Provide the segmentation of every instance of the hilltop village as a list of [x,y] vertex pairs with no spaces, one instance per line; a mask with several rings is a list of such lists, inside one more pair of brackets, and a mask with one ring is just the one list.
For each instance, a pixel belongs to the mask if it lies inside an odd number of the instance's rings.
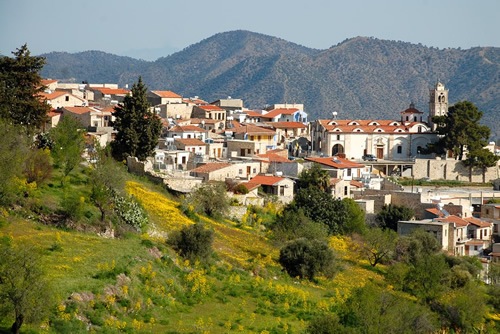
[[[407,109],[395,113],[394,120],[362,120],[346,119],[334,112],[329,119],[309,120],[304,104],[288,103],[266,105],[263,109],[253,110],[246,108],[241,99],[229,97],[209,102],[197,97],[184,97],[172,91],[148,91],[148,100],[154,113],[161,117],[163,128],[155,154],[142,163],[131,157],[127,162],[130,171],[148,176],[178,193],[188,193],[197,186],[207,181],[224,181],[230,190],[245,187],[245,191],[229,191],[230,195],[243,205],[255,204],[262,205],[267,196],[272,196],[282,203],[289,203],[293,199],[295,181],[303,170],[316,163],[329,172],[333,198],[353,198],[363,208],[367,215],[375,214],[386,204],[409,205],[416,211],[415,220],[398,222],[398,233],[404,235],[419,227],[435,234],[444,250],[452,254],[486,256],[483,250],[491,249],[494,237],[499,234],[500,208],[499,204],[485,204],[488,199],[500,196],[499,165],[487,169],[484,174],[473,174],[450,155],[440,156],[426,153],[425,147],[439,140],[431,117],[446,115],[449,106],[448,97],[449,91],[438,81],[429,91],[429,110],[427,114],[415,108],[412,102]],[[128,87],[120,88],[115,84],[69,84],[45,79],[43,83],[47,88],[42,97],[53,107],[46,128],[55,127],[63,117],[73,116],[88,130],[87,135],[104,147],[114,139],[114,109],[129,92]],[[416,180],[431,180],[436,179],[480,182],[484,179],[493,182],[494,189],[478,191],[456,191],[412,186],[407,190],[391,181],[399,176]],[[498,155],[498,148],[492,142],[487,148]],[[500,257],[500,244],[489,256]]]

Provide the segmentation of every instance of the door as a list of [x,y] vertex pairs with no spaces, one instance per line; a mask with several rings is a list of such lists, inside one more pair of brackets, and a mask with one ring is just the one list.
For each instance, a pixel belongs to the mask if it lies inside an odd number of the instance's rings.
[[377,159],[383,159],[384,155],[384,151],[383,147],[377,147]]

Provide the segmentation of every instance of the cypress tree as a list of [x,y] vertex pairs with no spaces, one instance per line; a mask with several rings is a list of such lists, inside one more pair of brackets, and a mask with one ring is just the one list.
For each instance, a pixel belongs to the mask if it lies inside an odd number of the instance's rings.
[[156,146],[157,146],[162,127],[160,118],[151,111],[149,102],[147,100],[147,89],[140,76],[138,82],[133,85],[131,93],[126,96],[122,104],[115,107],[115,117],[114,128],[117,132],[115,139],[112,143],[112,149],[113,155],[117,160],[121,160],[125,159],[129,156],[137,157],[140,161],[144,161],[147,157],[152,155]]
[[42,78],[39,73],[42,69],[45,63],[44,57],[31,56],[26,43],[22,47],[13,52],[14,58],[6,57],[0,57],[0,117],[10,122],[23,126],[30,134],[42,127],[47,118],[47,114],[51,107],[38,96],[46,89],[42,83]]

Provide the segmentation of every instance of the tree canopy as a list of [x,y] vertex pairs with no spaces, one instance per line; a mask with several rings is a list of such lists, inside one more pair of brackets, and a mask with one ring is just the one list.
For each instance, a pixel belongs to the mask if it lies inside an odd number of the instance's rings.
[[388,228],[397,231],[397,225],[398,221],[405,220],[409,220],[413,217],[415,213],[411,208],[405,206],[401,206],[389,204],[383,206],[382,210],[376,215],[376,220],[381,228]]
[[40,97],[45,88],[42,83],[42,78],[39,73],[42,69],[45,63],[44,57],[31,56],[30,52],[26,44],[25,44],[12,53],[15,57],[0,57],[0,117],[8,120],[15,124],[21,125],[30,133],[42,127],[46,120],[50,106],[43,101]]
[[147,89],[140,76],[137,82],[132,86],[131,94],[127,95],[122,103],[115,107],[115,117],[114,128],[117,132],[115,139],[112,143],[112,149],[114,157],[118,160],[122,160],[129,156],[136,157],[143,162],[148,157],[153,155],[155,147],[157,146],[162,126],[160,118],[150,110],[150,105],[147,99]]
[[441,137],[435,148],[438,153],[445,153],[448,149],[452,151],[456,159],[463,160],[466,150],[470,152],[481,149],[485,146],[490,135],[490,130],[488,126],[482,125],[480,123],[483,113],[472,102],[466,101],[461,101],[450,107],[447,114],[443,116],[436,116],[431,120],[438,125],[437,132]]
[[12,315],[14,321],[11,328],[12,333],[18,333],[24,322],[35,322],[41,320],[47,313],[51,306],[51,295],[49,285],[41,266],[41,258],[37,250],[30,246],[22,244],[18,245],[12,245],[10,240],[0,240],[0,316]]

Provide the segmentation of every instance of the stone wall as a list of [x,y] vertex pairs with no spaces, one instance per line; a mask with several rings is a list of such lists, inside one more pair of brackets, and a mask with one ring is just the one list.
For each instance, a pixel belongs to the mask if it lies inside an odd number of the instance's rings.
[[[456,160],[420,159],[416,159],[413,168],[413,174],[415,179],[428,178],[433,179],[455,180],[469,182],[469,168],[463,165],[462,161]],[[499,161],[495,167],[490,167],[485,174],[486,183],[496,179],[500,176],[500,163]],[[472,173],[472,182],[482,182],[483,178],[482,171],[478,169],[474,169]]]
[[169,189],[176,192],[184,193],[188,193],[197,186],[201,184],[203,180],[202,178],[191,177],[186,175],[178,177],[161,173],[157,173],[153,170],[153,166],[152,162],[148,160],[144,162],[138,161],[137,157],[128,157],[127,160],[128,171],[137,175],[145,176],[152,182],[165,185]]

